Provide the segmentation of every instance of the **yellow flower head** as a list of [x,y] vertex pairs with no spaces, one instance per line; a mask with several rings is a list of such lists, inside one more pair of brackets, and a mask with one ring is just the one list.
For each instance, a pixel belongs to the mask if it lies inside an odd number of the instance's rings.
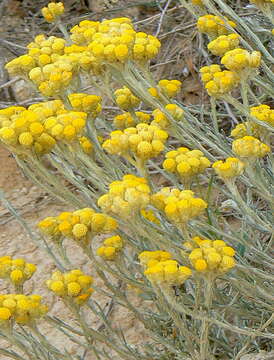
[[198,150],[194,150],[190,151],[189,148],[181,147],[176,150],[169,151],[165,156],[166,158],[163,163],[163,167],[166,171],[177,174],[181,179],[189,178],[193,176],[203,172],[206,168],[210,166],[210,161],[204,156],[202,152]]
[[235,262],[234,258],[235,252],[233,248],[229,246],[227,246],[225,242],[221,240],[203,240],[199,242],[199,243],[197,248],[193,249],[189,255],[189,259],[194,268],[197,272],[206,273],[211,272],[215,274],[221,274],[229,271],[235,266]]
[[199,216],[207,207],[207,203],[200,198],[195,198],[193,192],[189,190],[185,190],[181,191],[178,189],[173,189],[166,187],[168,188],[163,188],[157,193],[152,195],[151,200],[152,203],[155,207],[164,212],[168,219],[174,223],[178,225],[186,224],[190,220],[195,217]]
[[88,113],[91,116],[95,118],[101,111],[102,110],[101,101],[102,100],[100,96],[92,95],[81,93],[73,93],[68,96],[70,102],[72,106],[75,111]]
[[77,305],[83,305],[89,298],[93,290],[90,285],[93,283],[93,278],[85,274],[79,269],[75,269],[68,272],[63,273],[59,271],[54,272],[49,280],[46,281],[47,287],[57,295],[64,299],[65,301],[72,302]]
[[245,70],[255,69],[259,67],[261,62],[261,53],[257,51],[253,51],[251,54],[247,50],[239,48],[236,48],[225,53],[221,60],[221,63],[229,70],[237,72],[241,72]]
[[56,2],[50,2],[47,6],[47,7],[42,8],[41,12],[46,21],[50,23],[53,22],[55,22],[64,12],[64,6],[62,2],[54,3]]
[[172,98],[176,96],[179,92],[181,88],[182,83],[180,81],[176,80],[171,80],[163,79],[158,82],[158,86],[159,88],[163,93],[165,95],[170,98]]
[[233,34],[226,35],[222,35],[211,41],[207,46],[209,51],[213,54],[218,56],[222,56],[227,52],[236,48],[239,44],[240,38],[238,34],[233,33]]
[[145,161],[146,160],[158,156],[162,152],[164,148],[164,144],[168,136],[168,133],[156,126],[143,123],[140,123],[135,127],[128,128],[123,131],[114,131],[110,134],[111,138],[105,141],[102,146],[108,153],[113,154],[117,154],[123,156],[132,155],[135,157]]
[[137,112],[139,111],[135,112],[135,116],[133,116],[128,112],[115,116],[114,119],[113,123],[116,128],[119,129],[123,130],[129,127],[131,127],[135,126],[139,123],[149,123],[150,121],[150,115],[143,112]]
[[119,89],[118,89],[114,92],[114,96],[116,104],[122,109],[125,110],[129,110],[133,109],[139,105],[141,100],[132,94],[131,90],[128,88],[124,86],[123,88]]
[[243,138],[237,139],[233,141],[232,145],[232,149],[235,154],[242,158],[259,158],[263,157],[268,153],[270,152],[270,147],[259,140],[252,136],[244,136]]
[[5,321],[11,320],[18,324],[23,325],[34,323],[38,319],[42,317],[47,313],[48,309],[41,301],[42,300],[41,296],[32,294],[34,295],[12,294],[7,294],[3,295],[0,295],[0,322]]
[[184,266],[180,266],[177,261],[171,259],[171,254],[165,251],[156,251],[145,251],[138,255],[140,262],[145,268],[144,275],[150,280],[152,284],[157,284],[161,286],[165,285],[169,286],[173,286],[180,285],[191,276],[191,271],[188,267]]
[[109,186],[109,192],[98,199],[98,205],[104,212],[117,215],[126,218],[135,214],[147,206],[150,200],[150,189],[147,183],[146,179],[134,176],[129,174],[130,175],[125,175],[121,181],[116,181],[112,182]]
[[[168,128],[171,124],[170,120],[166,114],[159,109],[155,109],[152,114],[153,116],[153,120],[150,125],[155,125],[159,127],[164,130]],[[167,104],[165,107],[166,110],[170,115],[174,121],[180,121],[183,119],[184,115],[184,111],[182,108],[175,104]]]
[[245,165],[243,162],[236,158],[228,158],[224,161],[219,161],[215,162],[212,166],[217,174],[219,176],[223,179],[229,179],[234,177],[239,176],[243,173]]
[[217,16],[209,14],[199,17],[198,22],[197,20],[197,25],[199,32],[204,33],[205,33],[211,37],[211,38],[215,38],[221,35],[226,35],[232,32],[229,28],[235,28],[236,24],[228,19],[224,18],[225,20]]

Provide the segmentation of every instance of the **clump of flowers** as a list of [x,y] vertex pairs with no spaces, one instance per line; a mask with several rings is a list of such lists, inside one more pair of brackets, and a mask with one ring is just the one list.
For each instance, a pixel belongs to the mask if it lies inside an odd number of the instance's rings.
[[224,161],[216,161],[212,166],[215,171],[220,178],[224,179],[230,179],[239,176],[244,172],[245,164],[241,161],[239,159],[230,157],[231,158],[228,158]]
[[227,69],[232,71],[244,73],[250,72],[250,71],[259,67],[261,62],[261,53],[257,51],[254,51],[250,53],[247,50],[239,48],[237,48],[224,53],[226,54],[222,57],[221,62]]
[[170,252],[160,251],[145,251],[138,255],[141,264],[145,267],[144,275],[150,280],[152,284],[160,286],[177,286],[182,284],[192,275],[191,269],[185,266],[180,266],[176,260],[172,260]]
[[222,35],[211,41],[207,46],[209,51],[213,54],[217,56],[222,56],[227,52],[236,48],[239,44],[240,38],[238,34],[233,33],[233,34],[226,35]]
[[8,321],[11,325],[14,322],[21,325],[30,325],[34,324],[36,320],[40,319],[42,317],[46,314],[48,310],[47,306],[41,303],[42,299],[40,295],[6,294],[2,294],[0,297],[0,322],[5,324]]
[[160,46],[161,45],[157,38],[142,32],[136,32],[134,29],[130,19],[126,18],[117,18],[115,19],[102,21],[98,26],[97,32],[93,35],[92,40],[89,44],[88,48],[92,55],[99,61],[112,64],[123,63],[130,59],[142,63],[146,62],[154,57],[158,54]]
[[54,2],[50,2],[47,6],[42,9],[42,14],[46,21],[52,23],[50,22],[55,22],[64,12],[64,6],[62,2],[57,2],[59,3]]
[[16,259],[13,259],[9,256],[2,256],[4,257],[0,257],[0,278],[4,279],[6,278],[10,280],[15,286],[19,286],[24,284],[24,282],[30,279],[35,272],[36,270],[36,265],[29,263],[25,262],[25,260],[20,258]]
[[115,260],[122,249],[124,244],[122,238],[118,235],[107,238],[107,239],[104,240],[103,245],[97,249],[97,255],[99,256],[105,260],[110,261]]
[[268,153],[270,152],[270,147],[262,142],[256,138],[252,136],[244,136],[243,138],[237,139],[233,141],[232,145],[232,149],[235,154],[242,158],[250,159],[255,158],[259,158],[263,157]]
[[[150,125],[155,125],[165,130],[171,126],[171,122],[169,118],[164,112],[159,109],[155,109],[152,114],[153,116],[153,120]],[[170,116],[175,121],[181,121],[184,117],[184,111],[182,108],[175,104],[166,104],[165,109]]]
[[240,80],[240,79],[236,72],[227,70],[221,71],[219,65],[212,64],[214,65],[204,67],[200,68],[201,78],[209,95],[218,98],[223,96],[231,92],[233,88],[237,86]]
[[129,127],[131,127],[135,126],[139,123],[149,123],[151,118],[149,114],[139,111],[132,113],[126,112],[122,114],[120,114],[114,117],[113,124],[115,128],[123,130]]
[[227,19],[225,21],[219,17],[211,14],[207,14],[198,18],[197,25],[199,32],[207,34],[210,37],[214,39],[221,35],[226,35],[232,32],[229,28],[235,28],[236,24],[233,22]]
[[179,226],[185,226],[188,221],[202,214],[202,213],[207,207],[207,203],[203,199],[194,197],[194,192],[189,190],[185,190],[181,191],[178,189],[173,189],[169,187],[164,187],[158,192],[152,195],[151,200],[152,204],[158,209],[164,212],[168,219],[172,222]]
[[110,138],[104,142],[102,146],[108,153],[120,155],[132,162],[132,155],[138,162],[138,160],[143,163],[149,159],[157,156],[164,150],[164,146],[165,142],[168,137],[168,133],[156,126],[143,123],[139,123],[136,127],[132,127],[128,128],[123,131],[118,130],[114,131],[110,134]]
[[265,104],[261,104],[261,105],[253,107],[250,108],[250,115],[255,117],[256,118],[260,121],[264,122],[272,126],[274,126],[274,109],[271,109],[270,106],[269,106]]
[[141,100],[132,94],[131,90],[124,86],[123,88],[119,89],[118,89],[114,92],[114,96],[116,104],[123,110],[127,110],[125,111],[131,110],[135,108],[139,105]]
[[86,303],[94,290],[90,287],[93,282],[93,278],[85,274],[79,269],[75,269],[68,272],[63,273],[59,271],[54,272],[49,280],[46,281],[47,287],[57,295],[63,299],[67,304],[72,303],[80,306]]
[[65,237],[70,238],[81,244],[85,245],[95,236],[99,234],[110,233],[114,231],[117,227],[117,223],[116,220],[107,215],[101,213],[97,213],[93,210],[89,208],[85,208],[71,212],[64,212],[55,217],[48,217],[38,223],[38,226],[41,232],[56,241],[60,241]]
[[189,182],[192,177],[201,173],[210,166],[210,162],[204,155],[200,150],[194,150],[190,151],[187,147],[181,147],[176,150],[169,151],[165,156],[166,158],[162,164],[164,169],[169,172],[174,173],[179,176],[183,183]]
[[148,90],[150,94],[154,97],[160,98],[160,93],[161,93],[166,96],[166,97],[171,98],[175,97],[179,92],[181,88],[182,84],[180,81],[175,79],[171,80],[165,79],[163,79],[158,82],[157,88],[149,88]]
[[225,241],[219,240],[210,240],[206,239],[198,242],[198,247],[191,251],[188,257],[195,270],[202,273],[209,273],[215,276],[230,271],[235,265],[234,254],[235,256],[235,250],[231,247],[226,245]]
[[36,36],[33,42],[31,42],[27,45],[28,51],[28,55],[32,57],[35,61],[37,66],[42,67],[48,64],[52,63],[60,58],[60,56],[64,55],[65,53],[66,40],[65,39],[53,36],[46,38],[46,36],[42,34]]
[[145,208],[149,204],[150,198],[150,189],[146,179],[142,178],[129,174],[125,175],[121,181],[116,181],[112,182],[109,186],[109,192],[98,199],[98,205],[103,211],[107,213],[114,214],[123,218],[127,218],[131,216],[135,216],[140,210]]
[[97,33],[100,22],[96,21],[84,20],[70,29],[70,34],[71,32],[70,38],[72,41],[74,43],[81,46],[87,46],[92,40],[94,35]]
[[83,93],[73,93],[68,96],[68,98],[74,110],[78,112],[84,112],[88,114],[90,116],[94,118],[100,113],[102,109],[101,100],[102,100],[100,96],[95,95],[91,95]]

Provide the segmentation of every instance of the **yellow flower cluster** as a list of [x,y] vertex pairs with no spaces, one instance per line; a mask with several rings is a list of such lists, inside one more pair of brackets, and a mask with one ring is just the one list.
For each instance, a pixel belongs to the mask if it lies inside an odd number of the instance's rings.
[[150,280],[152,284],[156,284],[162,286],[178,286],[180,285],[191,276],[192,272],[188,267],[184,266],[180,266],[176,260],[172,260],[170,252],[162,251],[143,251],[138,257],[141,263],[145,268],[144,275]]
[[264,8],[266,6],[264,5],[273,4],[274,6],[274,0],[250,0],[251,3],[253,3],[260,8]]
[[42,34],[35,36],[35,40],[27,45],[28,50],[28,55],[32,57],[36,62],[36,66],[42,67],[59,59],[65,52],[66,40],[62,38],[51,36],[47,38]]
[[69,56],[63,56],[53,63],[48,64],[42,67],[36,67],[32,69],[29,73],[29,77],[34,83],[42,94],[47,97],[58,96],[67,89],[69,85],[72,80],[75,70],[76,64],[71,61]]
[[110,134],[111,138],[105,141],[102,146],[108,153],[121,155],[126,157],[128,154],[132,154],[137,158],[144,160],[158,156],[164,149],[165,142],[168,137],[168,133],[156,126],[143,123],[139,123],[136,127],[132,127],[128,128],[123,131],[120,130],[114,131]]
[[64,6],[62,2],[57,2],[59,3],[54,2],[50,2],[47,6],[47,7],[42,8],[41,12],[46,21],[50,23],[53,22],[55,22],[64,12]]
[[254,116],[255,117],[260,121],[265,122],[270,125],[273,126],[274,126],[274,109],[271,109],[270,106],[266,105],[267,104],[263,104],[255,107],[251,107],[250,110],[250,115]]
[[237,139],[233,141],[232,145],[232,149],[234,153],[240,157],[245,158],[259,158],[263,157],[268,153],[270,152],[270,147],[262,142],[256,138],[252,136],[244,136],[243,138]]
[[35,272],[36,271],[36,267],[34,264],[30,263],[26,263],[24,259],[13,259],[9,256],[3,256],[5,257],[0,257],[0,278],[9,278],[12,283],[16,285],[19,285],[24,283],[25,281],[30,279]]
[[123,241],[121,237],[117,235],[116,236],[110,237],[104,240],[103,244],[105,245],[100,247],[97,250],[97,255],[101,257],[105,260],[112,261],[110,260],[115,260],[118,254],[121,250],[123,247]]
[[107,215],[101,213],[97,213],[93,210],[89,208],[85,208],[70,212],[64,212],[55,217],[48,217],[37,224],[42,233],[57,241],[65,237],[70,238],[78,242],[78,243],[87,244],[91,238],[98,234],[113,232],[117,227],[117,223],[116,220]]
[[115,116],[114,119],[113,123],[116,128],[123,130],[126,128],[135,126],[138,123],[149,123],[150,121],[150,115],[143,112],[137,111],[133,115],[128,112]]
[[169,151],[165,156],[166,158],[162,164],[164,169],[169,172],[177,174],[180,178],[185,179],[190,178],[193,176],[203,172],[207,168],[210,166],[210,161],[204,156],[202,152],[198,150],[194,150],[190,151],[187,147],[181,147],[176,150]]
[[148,205],[150,200],[150,189],[147,183],[146,179],[142,178],[129,174],[123,176],[123,180],[117,181],[112,182],[109,186],[109,192],[105,194],[98,199],[98,205],[104,212],[117,215],[123,218],[127,218],[133,216]]
[[12,60],[5,65],[5,67],[8,72],[11,76],[21,75],[21,76],[26,74],[27,73],[36,66],[36,63],[34,59],[29,55],[25,54],[18,57]]
[[[236,126],[231,132],[231,136],[236,139],[238,139],[248,135],[251,135],[255,137],[260,137],[267,134],[267,129],[260,125],[252,121],[248,121],[237,125]],[[250,108],[250,115],[256,118],[260,121],[264,122],[272,126],[274,126],[274,110],[269,107],[268,105],[263,104],[258,106]]]
[[225,242],[221,240],[211,240],[205,239],[196,244],[199,246],[190,252],[189,259],[195,270],[199,272],[210,272],[215,275],[216,275],[230,271],[235,265],[235,261],[234,258],[235,252],[233,248],[229,246],[227,246]]
[[124,86],[123,88],[118,89],[114,92],[114,96],[116,104],[123,110],[131,110],[135,108],[140,104],[141,100],[132,94],[131,90],[128,88]]
[[233,88],[238,85],[240,79],[236,72],[226,70],[222,71],[219,65],[213,64],[213,65],[202,67],[200,70],[202,80],[209,95],[217,98],[222,96],[232,91]]
[[92,55],[99,61],[106,63],[115,63],[119,62],[122,63],[130,59],[140,62],[146,62],[154,57],[158,54],[161,44],[157,38],[142,32],[136,32],[134,29],[130,19],[126,18],[117,18],[109,20],[105,20],[91,28],[97,30],[92,36],[92,41],[89,43],[88,48]]
[[158,98],[160,97],[159,92],[159,91],[163,93],[166,96],[170,98],[172,98],[176,96],[179,92],[181,88],[182,84],[179,80],[174,79],[174,80],[163,79],[159,81],[158,84],[157,88],[149,88],[148,91],[153,97],[157,97]]
[[67,96],[74,110],[80,112],[84,112],[93,117],[94,118],[101,112],[102,108],[101,102],[102,100],[100,96],[95,95],[91,95],[83,93],[74,93]]
[[27,325],[32,323],[46,314],[48,310],[47,306],[46,306],[41,303],[42,298],[38,295],[28,295],[28,296],[21,294],[7,294],[3,295],[0,295],[0,322],[3,322],[11,320],[21,325]]
[[[152,114],[153,116],[153,120],[150,125],[155,125],[163,129],[167,129],[171,124],[170,120],[169,119],[166,114],[159,109],[155,109]],[[175,104],[166,104],[165,109],[175,121],[180,121],[183,119],[184,115],[184,111],[182,108]]]
[[229,28],[230,27],[235,28],[236,24],[233,22],[225,18],[225,21],[221,18],[217,16],[209,14],[199,17],[198,22],[197,20],[197,25],[199,32],[204,33],[205,33],[212,38],[215,38],[222,35],[226,35],[232,32]]
[[70,38],[72,41],[74,43],[81,46],[87,46],[92,40],[94,35],[97,33],[100,22],[96,21],[84,20],[78,24],[71,28],[70,31],[71,33]]
[[245,70],[254,69],[259,67],[261,62],[261,53],[257,51],[253,51],[251,54],[247,50],[239,48],[236,48],[225,53],[221,60],[221,63],[229,70],[237,72],[241,72]]
[[233,33],[233,34],[226,35],[222,35],[217,38],[216,39],[211,41],[207,46],[208,50],[213,54],[217,56],[222,56],[227,52],[236,48],[239,46],[240,38],[238,34]]
[[87,137],[83,136],[79,138],[79,142],[82,149],[86,154],[91,154],[93,151],[93,145],[92,143]]
[[49,289],[66,301],[71,302],[79,306],[85,304],[94,290],[90,287],[93,282],[93,278],[85,274],[79,269],[75,269],[68,272],[63,273],[59,271],[54,272],[49,280],[46,281],[46,284]]
[[241,161],[239,159],[230,157],[231,158],[228,158],[224,161],[219,161],[215,162],[212,166],[215,171],[219,177],[220,176],[223,179],[230,179],[234,177],[239,176],[244,172],[245,164]]
[[63,105],[61,101],[54,101],[32,105],[27,109],[23,107],[11,107],[0,110],[0,141],[1,141],[15,152],[22,150],[32,149],[39,154],[50,152],[56,141],[46,129],[44,124],[48,116],[56,114],[59,105],[62,110]]
[[169,219],[174,223],[178,225],[183,225],[193,218],[199,216],[207,207],[207,203],[200,198],[194,198],[194,192],[187,190],[180,191],[179,189],[172,189],[169,187],[163,187],[159,192],[152,195],[151,200],[152,204],[158,209],[164,212],[168,219]]

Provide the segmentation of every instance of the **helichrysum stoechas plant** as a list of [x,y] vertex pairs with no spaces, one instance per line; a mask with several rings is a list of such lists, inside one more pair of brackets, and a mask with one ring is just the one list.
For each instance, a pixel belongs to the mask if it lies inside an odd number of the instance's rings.
[[165,154],[166,159],[164,161],[162,165],[165,170],[176,174],[181,180],[185,186],[189,186],[192,178],[197,175],[201,173],[210,166],[210,161],[204,156],[202,152],[198,150],[194,150],[190,151],[189,148],[181,147],[176,150],[173,150]]
[[230,179],[241,175],[244,171],[245,165],[243,162],[236,158],[228,158],[224,161],[219,160],[212,165],[212,166],[217,174],[217,175],[223,179]]
[[49,280],[46,281],[46,284],[49,289],[64,300],[68,304],[72,303],[80,306],[86,303],[94,290],[90,287],[93,282],[93,278],[91,276],[84,274],[80,269],[76,269],[68,272],[63,273],[59,271],[54,272]]
[[246,159],[254,159],[263,157],[268,153],[270,152],[270,147],[252,136],[244,136],[244,137],[233,141],[232,145],[232,149],[236,155],[237,155],[241,158]]
[[148,114],[143,112],[137,111],[132,114],[128,112],[121,114],[115,116],[113,122],[114,127],[121,130],[137,125],[137,123],[149,123],[151,118],[152,117]]
[[13,259],[9,256],[5,256],[0,258],[0,278],[4,279],[8,279],[11,283],[15,285],[16,288],[21,288],[25,281],[29,280],[35,272],[36,270],[36,265],[31,263],[27,263],[24,259],[17,258],[19,259]]
[[103,244],[105,245],[99,247],[97,250],[97,255],[104,259],[105,260],[114,260],[118,257],[117,256],[123,247],[123,242],[122,238],[118,235],[112,237],[110,237],[104,240]]
[[89,208],[83,208],[85,209],[80,209],[73,212],[64,212],[55,217],[48,217],[39,222],[38,227],[43,233],[55,241],[59,241],[66,237],[74,240],[81,245],[87,245],[91,239],[98,234],[112,233],[117,228],[117,224],[116,220],[107,215],[101,213],[97,213],[93,210]]
[[209,51],[213,54],[218,56],[222,56],[227,52],[236,48],[239,44],[239,35],[234,33],[232,34],[226,35],[222,35],[211,41],[207,46]]
[[37,295],[10,294],[9,294],[0,294],[0,319],[1,325],[8,325],[7,322],[11,324],[16,323],[22,325],[32,325],[37,320],[44,316],[48,310],[47,306],[43,304],[41,296]]
[[211,14],[210,14],[199,17],[197,24],[198,30],[202,33],[203,33],[207,34],[210,38],[214,39],[222,35],[226,35],[230,33],[231,33],[231,31],[228,27],[235,28],[236,24],[232,21],[228,20],[228,19],[225,21],[219,17]]
[[164,145],[168,137],[168,133],[157,126],[143,123],[139,123],[136,127],[131,127],[121,131],[120,130],[114,131],[110,134],[111,137],[104,142],[102,146],[108,153],[120,155],[125,158],[131,163],[136,164],[136,167],[140,170],[141,174],[144,172],[144,165],[147,160],[158,156],[164,149]]
[[[155,125],[163,129],[172,128],[172,124],[167,114],[166,114],[162,111],[160,109],[156,109],[152,112],[153,118],[151,125]],[[175,104],[166,104],[165,109],[170,116],[171,116],[173,121],[177,122],[181,121],[184,117],[184,111],[182,108]]]
[[149,204],[151,191],[147,183],[146,179],[129,174],[124,176],[122,181],[115,181],[109,184],[109,191],[98,199],[98,205],[104,212],[118,216],[125,219],[129,217],[139,213],[139,211],[145,208]]
[[179,226],[185,226],[188,222],[190,220],[202,214],[207,207],[207,203],[203,199],[194,197],[194,192],[189,190],[185,190],[181,191],[179,189],[166,187],[161,189],[160,191],[152,195],[151,200],[152,204],[158,209],[164,212],[168,219],[172,222]]
[[[260,28],[252,15],[247,16],[242,2],[181,0],[197,21],[199,36],[200,51],[193,52],[193,72],[201,63],[201,79],[210,97],[200,97],[201,104],[186,105],[183,98],[175,100],[182,83],[163,71],[160,79],[150,71],[150,61],[159,54],[161,43],[155,36],[136,30],[131,19],[123,17],[98,21],[83,20],[67,30],[62,21],[63,6],[55,2],[43,10],[46,19],[54,23],[63,35],[46,36],[40,33],[26,47],[26,53],[9,62],[6,67],[11,76],[18,76],[33,87],[46,99],[28,107],[12,106],[0,110],[0,140],[15,156],[18,163],[29,178],[71,210],[41,220],[38,226],[43,237],[35,237],[52,257],[58,269],[47,282],[48,289],[60,297],[73,314],[73,322],[48,315],[40,297],[23,294],[23,285],[35,268],[20,258],[3,257],[0,266],[4,278],[10,280],[20,294],[0,296],[0,331],[29,360],[78,360],[88,350],[95,359],[116,358],[127,360],[189,358],[196,360],[210,360],[214,358],[241,358],[246,353],[264,347],[273,336],[270,330],[272,304],[269,248],[271,244],[273,204],[270,145],[274,111],[268,106],[273,96],[271,85],[273,60],[269,49],[271,26],[263,16],[272,17],[268,10],[273,1],[255,1],[263,12],[256,14]],[[124,307],[137,318],[148,333],[136,347],[117,328],[96,298],[97,293],[118,304]],[[58,333],[77,343],[77,355],[56,349],[38,330],[35,320],[40,318],[58,328]],[[81,247],[100,283],[92,298],[92,278],[75,267],[67,249],[72,240]],[[125,285],[135,288],[142,299],[142,307],[136,306],[123,290]],[[21,359],[20,355],[0,348],[0,355]],[[164,14],[157,32],[165,31],[166,18]],[[100,93],[85,93],[93,85]],[[162,41],[172,33],[176,40],[177,30],[166,33]],[[27,332],[15,323],[29,325]],[[102,323],[97,331],[94,325],[100,319]],[[115,102],[124,112],[116,112]],[[108,114],[109,105],[114,114]],[[9,203],[3,202],[15,213]],[[186,11],[180,7],[175,12]]]
[[229,246],[227,246],[225,242],[221,240],[204,240],[200,241],[197,248],[193,249],[189,255],[189,259],[195,270],[202,273],[211,273],[217,276],[230,270],[235,266],[235,262],[234,258],[235,252],[233,248]]
[[160,286],[158,287],[173,286],[178,286],[183,284],[192,274],[191,269],[185,266],[181,266],[176,260],[171,260],[171,254],[167,252],[163,251],[145,251],[140,253],[138,257],[141,264],[145,267],[144,274],[151,282],[151,283]]
[[64,12],[64,5],[62,2],[54,3],[56,2],[52,2],[42,9],[42,14],[47,22],[55,22],[57,18],[61,16]]
[[140,99],[133,95],[129,88],[123,87],[123,88],[115,90],[114,95],[115,101],[118,106],[123,110],[127,110],[125,111],[131,110],[137,107],[140,103]]

